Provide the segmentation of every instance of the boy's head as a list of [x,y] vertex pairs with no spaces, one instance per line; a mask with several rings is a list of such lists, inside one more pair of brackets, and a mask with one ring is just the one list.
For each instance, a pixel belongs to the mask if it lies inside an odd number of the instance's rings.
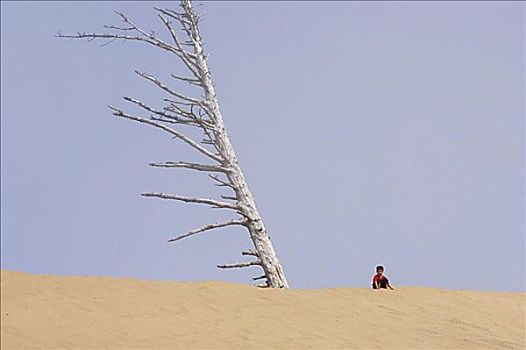
[[376,267],[376,273],[382,275],[384,271],[384,267],[380,265],[379,265],[377,266]]

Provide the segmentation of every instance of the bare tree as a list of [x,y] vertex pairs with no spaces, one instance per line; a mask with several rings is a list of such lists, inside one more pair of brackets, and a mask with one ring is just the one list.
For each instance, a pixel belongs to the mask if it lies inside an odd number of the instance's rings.
[[[87,39],[92,40],[99,39],[108,40],[103,46],[115,40],[138,41],[154,46],[175,55],[184,65],[189,76],[170,75],[179,81],[198,87],[202,92],[201,97],[192,97],[174,90],[153,75],[140,71],[134,71],[138,76],[154,84],[166,94],[161,108],[155,108],[135,98],[124,96],[124,100],[132,104],[149,115],[149,117],[131,114],[119,108],[108,106],[114,115],[158,128],[185,143],[208,159],[210,164],[203,164],[180,161],[168,161],[161,163],[151,163],[150,166],[168,168],[184,168],[200,172],[207,172],[209,176],[217,185],[233,190],[233,196],[224,196],[220,199],[201,198],[155,192],[143,193],[143,197],[151,197],[207,205],[213,208],[221,208],[233,211],[238,217],[229,221],[209,224],[182,234],[167,241],[174,242],[203,232],[228,226],[238,225],[246,227],[253,243],[254,249],[243,251],[242,255],[253,257],[252,261],[232,264],[216,265],[223,269],[248,267],[257,265],[263,269],[264,274],[252,280],[266,279],[266,283],[260,286],[288,288],[288,284],[282,268],[238,162],[224,125],[221,111],[211,78],[198,27],[200,16],[195,14],[190,0],[181,0],[180,5],[182,11],[178,12],[170,9],[155,8],[156,13],[171,38],[168,42],[152,32],[145,31],[128,19],[124,14],[117,12],[124,24],[120,26],[104,26],[110,33],[79,33],[72,35],[57,34],[61,38]],[[181,125],[199,128],[204,138],[198,142],[179,131]]]

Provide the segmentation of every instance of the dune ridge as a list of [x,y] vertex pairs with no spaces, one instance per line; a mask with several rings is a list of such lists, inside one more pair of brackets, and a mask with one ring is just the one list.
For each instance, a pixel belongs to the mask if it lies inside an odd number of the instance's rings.
[[238,284],[219,282],[207,282],[185,283],[124,278],[39,275],[1,270],[1,349],[143,349],[216,348],[229,349],[276,348],[305,349],[309,348],[386,349],[526,349],[525,324],[526,292],[481,292],[412,287],[399,287],[394,292],[372,290],[361,288],[338,288],[311,290],[269,290]]

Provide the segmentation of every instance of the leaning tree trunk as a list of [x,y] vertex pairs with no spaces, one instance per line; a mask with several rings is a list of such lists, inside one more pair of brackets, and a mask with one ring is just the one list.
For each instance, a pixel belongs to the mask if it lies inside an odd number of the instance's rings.
[[[156,109],[136,99],[125,96],[124,99],[151,114],[150,118],[139,117],[110,106],[114,115],[150,125],[159,128],[185,143],[213,161],[215,164],[200,164],[179,161],[175,162],[151,163],[151,167],[184,168],[212,173],[208,175],[221,185],[234,190],[235,197],[221,196],[223,200],[232,201],[228,202],[213,199],[190,197],[173,194],[157,193],[142,193],[146,197],[154,197],[181,201],[189,203],[206,204],[216,208],[229,209],[241,215],[241,219],[218,223],[210,224],[183,234],[169,240],[173,242],[206,231],[232,225],[242,225],[248,229],[254,250],[243,251],[242,255],[256,257],[253,261],[230,264],[218,265],[219,268],[237,268],[253,266],[261,266],[265,275],[253,279],[266,279],[265,287],[288,288],[288,284],[282,267],[278,259],[239,164],[225,128],[220,108],[208,67],[198,27],[199,17],[193,12],[191,0],[181,0],[182,13],[173,10],[156,8],[159,17],[167,29],[173,42],[169,44],[151,32],[147,32],[137,26],[121,13],[117,13],[125,23],[125,27],[113,26],[104,27],[118,32],[110,34],[80,33],[73,35],[57,35],[63,38],[109,39],[108,44],[115,40],[140,41],[157,47],[174,54],[180,59],[192,77],[171,76],[176,79],[201,88],[203,95],[201,99],[184,95],[173,90],[154,76],[140,71],[135,71],[139,76],[153,83],[171,97],[162,99],[170,104],[160,109]],[[202,145],[167,124],[193,126],[201,129],[204,135]],[[180,40],[170,20],[176,20],[187,37],[186,41]],[[183,49],[185,45],[193,48],[193,53]]]
[[254,253],[263,269],[269,285],[273,287],[288,288],[288,284],[282,267],[277,257],[269,235],[266,230],[261,216],[258,211],[252,194],[249,189],[238,162],[233,148],[224,125],[222,116],[217,98],[211,78],[198,29],[197,23],[193,14],[190,0],[183,0],[182,3],[187,13],[191,14],[192,28],[192,35],[194,38],[194,53],[196,57],[197,66],[199,74],[202,78],[206,103],[211,110],[215,117],[218,128],[216,135],[216,143],[221,152],[225,157],[225,167],[231,169],[227,176],[236,195],[238,205],[247,220],[247,226],[255,249]]

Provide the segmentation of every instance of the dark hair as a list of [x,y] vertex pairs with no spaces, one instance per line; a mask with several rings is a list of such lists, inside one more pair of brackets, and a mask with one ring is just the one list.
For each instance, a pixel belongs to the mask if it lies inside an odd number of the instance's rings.
[[384,267],[382,265],[378,265],[377,267],[376,265],[376,272],[378,272],[380,270],[384,271]]

